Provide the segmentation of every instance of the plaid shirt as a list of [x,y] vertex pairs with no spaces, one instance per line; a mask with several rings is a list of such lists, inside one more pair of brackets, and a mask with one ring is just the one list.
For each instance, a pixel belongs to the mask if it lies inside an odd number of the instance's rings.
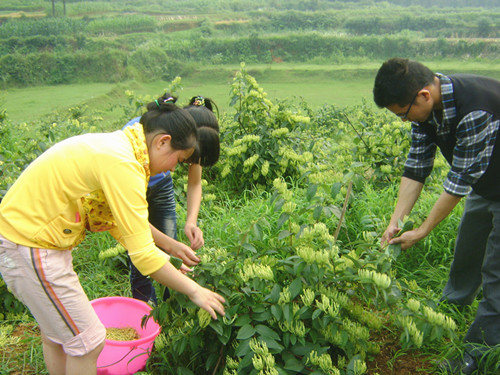
[[[477,182],[486,170],[489,164],[500,124],[500,120],[494,120],[492,114],[485,111],[478,110],[469,113],[458,122],[455,134],[457,141],[453,153],[453,160],[451,164],[451,168],[443,185],[446,192],[453,195],[464,196],[469,193],[473,184]],[[405,175],[409,177],[422,182],[428,177],[432,170],[437,146],[415,121],[412,125],[412,141],[405,167]],[[452,130],[452,124],[456,122],[457,113],[454,99],[452,82],[447,76],[436,74],[441,82],[441,91],[443,107],[442,122],[438,121],[435,111],[427,122],[436,127],[438,139],[445,140],[450,137]]]

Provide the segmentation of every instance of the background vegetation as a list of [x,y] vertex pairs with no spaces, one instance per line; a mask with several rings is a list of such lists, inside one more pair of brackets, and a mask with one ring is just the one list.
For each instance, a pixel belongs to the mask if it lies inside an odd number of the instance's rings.
[[[498,59],[499,12],[493,1],[482,1],[462,7],[457,6],[458,2],[433,2],[430,7],[425,1],[414,1],[410,6],[401,2],[315,1],[172,1],[166,6],[163,2],[66,1],[64,9],[62,1],[55,1],[55,12],[51,8],[51,1],[33,1],[4,3],[0,31],[0,82],[6,87],[12,86],[85,82],[116,82],[132,78],[143,80],[171,79],[209,65],[249,63],[270,64],[284,62],[326,64],[380,60],[399,55],[422,59],[450,58],[459,59]],[[51,18],[39,15],[56,15]]]
[[[426,0],[402,1],[251,0],[93,1],[3,0],[0,11],[0,198],[32,159],[56,142],[77,133],[115,130],[143,109],[143,104],[168,89],[179,93],[183,105],[190,96],[200,93],[214,98],[220,110],[222,153],[220,163],[204,172],[204,199],[199,221],[207,242],[196,270],[197,281],[222,293],[228,301],[226,316],[212,322],[181,295],[176,294],[153,312],[164,328],[146,371],[152,374],[398,374],[433,373],[435,362],[454,349],[461,350],[461,340],[474,315],[477,303],[461,312],[444,304],[435,306],[447,277],[461,205],[424,241],[402,255],[396,248],[381,249],[378,241],[392,211],[401,170],[409,144],[408,125],[370,104],[372,79],[382,60],[397,55],[418,59],[442,73],[475,72],[499,78],[499,7],[495,0],[464,1]],[[12,297],[0,278],[0,341],[1,373],[45,374],[39,336],[25,308]],[[106,234],[91,234],[74,254],[75,266],[89,298],[130,294],[123,252],[117,254],[114,241]],[[441,190],[441,182],[447,169],[440,158],[415,211],[407,222],[421,223]],[[174,175],[180,221],[185,217],[185,172],[181,169]],[[485,367],[492,374],[499,369],[495,348]]]

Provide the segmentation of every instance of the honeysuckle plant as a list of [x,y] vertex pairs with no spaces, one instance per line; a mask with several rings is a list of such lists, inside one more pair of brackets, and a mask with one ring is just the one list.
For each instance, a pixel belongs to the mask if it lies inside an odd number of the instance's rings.
[[254,78],[247,72],[245,64],[241,63],[241,69],[236,74],[231,86],[231,105],[236,110],[233,119],[228,119],[221,124],[221,160],[219,164],[220,177],[235,190],[242,191],[256,185],[268,188],[276,177],[281,176],[298,178],[307,171],[307,166],[313,162],[316,148],[314,140],[309,137],[307,129],[310,123],[310,118],[291,106],[285,107],[270,100]]
[[374,339],[385,327],[400,330],[402,343],[406,347],[419,347],[428,342],[452,335],[456,326],[451,319],[420,302],[408,290],[418,290],[418,286],[398,279],[391,266],[395,256],[379,250],[353,249],[338,245],[333,235],[338,219],[335,215],[315,217],[313,200],[321,196],[315,204],[335,206],[343,197],[320,194],[324,187],[320,186],[315,190],[292,188],[283,179],[277,178],[273,184],[273,191],[249,226],[238,228],[239,235],[227,240],[224,245],[200,252],[201,262],[196,268],[194,277],[199,283],[220,292],[226,299],[226,314],[213,321],[207,313],[195,307],[185,296],[176,293],[152,311],[153,317],[165,328],[150,361],[150,371],[160,373],[196,374],[205,373],[229,375],[244,374],[366,374],[367,361],[380,351],[379,343]]

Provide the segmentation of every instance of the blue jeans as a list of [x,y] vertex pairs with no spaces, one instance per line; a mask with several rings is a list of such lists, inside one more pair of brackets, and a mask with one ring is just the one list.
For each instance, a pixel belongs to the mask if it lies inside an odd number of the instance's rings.
[[472,192],[466,199],[464,211],[459,228],[455,246],[454,259],[451,266],[449,278],[443,292],[443,299],[458,305],[467,305],[472,303],[478,293],[482,288],[482,298],[479,304],[475,319],[471,325],[465,337],[465,342],[494,346],[500,344],[500,202],[490,201]]
[[[147,189],[146,195],[148,206],[149,222],[157,229],[171,238],[177,239],[176,214],[175,208],[176,206],[172,179],[170,174],[157,183]],[[151,279],[147,276],[142,275],[132,263],[129,257],[130,278],[132,297],[147,302],[151,300],[156,306],[157,303],[156,292]],[[171,295],[166,287],[163,297],[165,299]]]

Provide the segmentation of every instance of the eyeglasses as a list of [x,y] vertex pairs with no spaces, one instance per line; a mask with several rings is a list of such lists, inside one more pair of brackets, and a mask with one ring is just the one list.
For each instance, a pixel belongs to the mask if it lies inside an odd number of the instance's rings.
[[407,117],[419,93],[418,91],[414,96],[410,103],[410,104],[407,110],[404,114],[397,114],[398,117],[403,120],[407,120],[409,118]]

